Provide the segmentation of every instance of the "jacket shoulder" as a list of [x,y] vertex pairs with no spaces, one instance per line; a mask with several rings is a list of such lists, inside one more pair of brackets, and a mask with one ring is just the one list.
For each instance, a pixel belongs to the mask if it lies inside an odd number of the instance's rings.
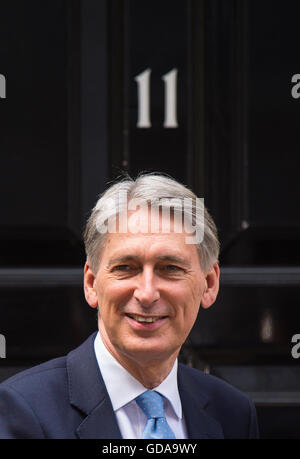
[[199,370],[179,364],[181,380],[186,387],[188,386],[190,391],[203,400],[203,404],[205,411],[214,417],[221,425],[224,432],[225,438],[236,438],[240,437],[247,438],[256,438],[258,435],[258,430],[255,407],[253,402],[249,396],[227,382],[213,375],[205,373]]
[[55,358],[20,372],[3,381],[0,385],[0,388],[9,387],[15,388],[16,390],[24,386],[31,385],[36,381],[38,383],[44,382],[52,376],[54,377],[58,375],[57,374],[66,369],[66,356],[63,357]]
[[184,374],[184,376],[189,378],[192,383],[197,384],[201,384],[201,387],[205,388],[206,392],[209,394],[214,395],[218,392],[222,392],[222,394],[228,393],[228,395],[233,396],[244,398],[248,398],[245,394],[238,389],[233,386],[229,383],[223,380],[216,376],[209,374],[203,372],[203,371],[187,366],[183,364],[179,364],[180,371]]

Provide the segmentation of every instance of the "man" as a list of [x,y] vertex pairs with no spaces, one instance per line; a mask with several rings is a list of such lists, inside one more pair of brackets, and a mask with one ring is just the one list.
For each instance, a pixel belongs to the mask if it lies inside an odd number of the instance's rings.
[[0,385],[0,438],[254,438],[258,436],[255,407],[248,397],[221,380],[177,363],[178,354],[196,319],[199,307],[208,308],[214,303],[219,290],[218,242],[216,228],[203,203],[188,189],[174,180],[158,174],[144,174],[134,181],[130,179],[123,180],[110,187],[98,201],[89,218],[84,236],[87,258],[84,270],[84,293],[89,306],[98,309],[98,331],[65,357],[55,359],[16,375]]

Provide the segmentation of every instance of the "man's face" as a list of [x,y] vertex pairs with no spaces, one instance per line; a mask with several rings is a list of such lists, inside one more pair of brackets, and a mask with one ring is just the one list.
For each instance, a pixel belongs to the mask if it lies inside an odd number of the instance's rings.
[[[196,319],[200,305],[207,289],[207,278],[201,270],[198,252],[195,245],[186,244],[186,233],[155,234],[151,233],[136,233],[129,232],[124,234],[118,233],[107,235],[106,243],[101,252],[99,269],[93,280],[93,301],[85,291],[90,306],[99,305],[99,327],[103,340],[113,355],[120,359],[126,358],[138,362],[165,360],[177,355],[188,335]],[[86,265],[85,276],[87,278],[89,270]]]

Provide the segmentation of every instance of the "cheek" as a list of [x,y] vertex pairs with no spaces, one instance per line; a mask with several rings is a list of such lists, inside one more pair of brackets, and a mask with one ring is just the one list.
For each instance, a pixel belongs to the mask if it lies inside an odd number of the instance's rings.
[[115,282],[109,281],[111,282],[100,282],[101,287],[98,291],[99,304],[104,308],[106,313],[114,313],[123,307],[128,302],[132,295],[132,291],[126,283]]
[[180,304],[185,305],[185,309],[191,310],[195,310],[199,308],[201,302],[203,291],[202,285],[200,283],[190,282],[186,282],[183,286],[183,284],[174,285],[170,288],[168,293],[170,298],[172,297],[176,304],[180,306]]
[[193,325],[197,317],[200,306],[203,290],[200,286],[196,284],[192,284],[188,283],[185,288],[181,288],[175,287],[170,293],[176,305],[176,314],[179,322],[185,329],[189,330]]
[[197,313],[200,306],[205,287],[204,286],[203,281],[202,283],[200,279],[199,282],[195,282],[193,281],[190,286],[190,300],[193,305],[194,309],[197,309]]

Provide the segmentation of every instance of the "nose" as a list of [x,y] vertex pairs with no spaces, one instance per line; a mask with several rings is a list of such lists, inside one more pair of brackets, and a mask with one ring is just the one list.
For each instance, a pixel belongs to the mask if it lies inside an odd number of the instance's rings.
[[160,294],[155,281],[155,276],[151,267],[148,268],[144,268],[143,272],[140,275],[137,280],[138,282],[135,289],[134,293],[134,297],[139,303],[143,307],[150,307],[160,298]]

